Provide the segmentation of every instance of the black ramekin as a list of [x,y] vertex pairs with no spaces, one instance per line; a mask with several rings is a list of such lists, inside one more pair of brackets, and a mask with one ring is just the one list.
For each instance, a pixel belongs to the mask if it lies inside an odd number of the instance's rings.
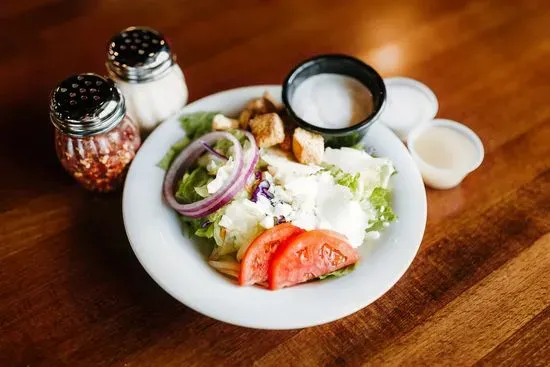
[[[297,125],[307,130],[320,134],[324,137],[326,146],[337,147],[354,145],[360,141],[366,133],[368,129],[379,117],[384,106],[386,98],[386,90],[382,77],[370,66],[358,59],[350,56],[338,54],[325,54],[306,60],[295,67],[286,78],[283,84],[282,99],[290,117],[295,121]],[[370,115],[360,122],[352,126],[338,129],[331,129],[315,126],[297,116],[290,103],[297,87],[308,78],[321,73],[329,73],[345,75],[356,79],[369,89],[373,97],[373,110]]]

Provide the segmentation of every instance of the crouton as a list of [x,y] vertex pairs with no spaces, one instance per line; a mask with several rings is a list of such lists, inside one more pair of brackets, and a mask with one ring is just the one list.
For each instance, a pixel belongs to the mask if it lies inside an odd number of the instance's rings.
[[324,147],[324,140],[322,136],[308,131],[301,128],[296,128],[293,135],[292,148],[294,155],[299,162],[305,164],[319,164],[323,161]]
[[226,130],[235,129],[239,127],[239,121],[231,118],[229,118],[221,114],[216,114],[218,115],[215,115],[212,121],[212,129],[215,130]]
[[285,134],[285,139],[280,145],[281,149],[288,152],[292,151],[292,138],[295,128],[297,127],[294,121],[293,121],[285,110],[282,110],[279,114],[283,122]]
[[283,142],[282,141],[279,145],[282,150],[289,152],[292,150],[292,131],[286,131],[286,128],[285,131],[285,136]]
[[249,101],[246,106],[246,109],[249,110],[254,113],[259,114],[264,114],[269,112],[268,110],[268,106],[265,101],[261,96],[260,98],[256,98]]
[[283,123],[280,117],[275,113],[269,113],[256,116],[249,123],[251,131],[254,136],[259,147],[262,148],[269,147],[283,142],[285,136]]
[[253,99],[248,102],[245,108],[241,113],[239,117],[240,127],[244,129],[248,128],[248,124],[251,119],[259,115],[280,111],[280,107],[269,93],[266,91],[262,97]]
[[277,103],[272,95],[267,91],[266,90],[262,96],[263,101],[269,113],[270,112],[278,112],[282,110],[282,106],[278,103]]
[[249,122],[253,116],[251,111],[247,109],[246,109],[242,111],[239,117],[239,124],[241,129],[247,129],[248,127]]

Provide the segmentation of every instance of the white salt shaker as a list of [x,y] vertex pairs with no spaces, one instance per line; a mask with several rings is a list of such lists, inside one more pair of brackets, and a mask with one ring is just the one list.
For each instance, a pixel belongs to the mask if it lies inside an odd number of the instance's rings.
[[127,113],[140,127],[145,133],[150,132],[162,121],[176,112],[187,103],[188,91],[183,73],[176,61],[176,57],[162,34],[150,28],[144,27],[128,27],[113,37],[109,45],[106,66],[109,74],[125,96]]

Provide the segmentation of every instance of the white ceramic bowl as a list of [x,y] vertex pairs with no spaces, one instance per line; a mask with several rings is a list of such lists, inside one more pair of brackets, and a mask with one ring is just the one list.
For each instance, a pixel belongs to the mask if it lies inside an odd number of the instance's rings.
[[[426,219],[426,198],[421,176],[405,147],[393,133],[380,123],[371,127],[364,142],[375,149],[377,154],[392,159],[399,173],[392,178],[394,207],[399,219],[388,228],[381,238],[369,246],[359,248],[361,259],[355,271],[342,278],[313,282],[277,291],[271,291],[258,287],[240,287],[233,281],[216,272],[206,263],[207,247],[202,242],[189,238],[183,233],[176,213],[164,203],[162,196],[163,170],[159,169],[156,165],[170,146],[184,135],[176,118],[172,118],[160,125],[143,144],[129,170],[125,185],[123,199],[123,214],[126,231],[132,247],[139,261],[154,280],[173,297],[195,310],[218,320],[242,326],[267,329],[295,329],[325,323],[341,318],[357,311],[373,302],[391,288],[407,270],[417,252],[423,236]],[[256,86],[231,90],[208,96],[185,107],[181,113],[200,111],[221,111],[226,114],[236,114],[252,98],[257,97],[267,90],[273,95],[278,97],[282,94],[280,86]]]
[[[424,181],[428,186],[438,189],[449,189],[458,186],[466,176],[480,166],[484,157],[484,147],[478,135],[466,126],[455,121],[444,119],[435,119],[425,123],[412,131],[408,138],[408,148],[422,175]],[[422,134],[427,129],[436,126],[450,128],[462,134],[470,140],[475,146],[477,153],[476,159],[472,160],[470,165],[461,170],[457,169],[446,169],[433,166],[428,163],[417,153],[415,144],[417,140]]]

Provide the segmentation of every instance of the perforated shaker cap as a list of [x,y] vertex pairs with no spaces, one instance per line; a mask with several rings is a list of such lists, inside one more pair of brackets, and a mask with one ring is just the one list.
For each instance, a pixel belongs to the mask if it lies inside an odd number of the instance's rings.
[[74,136],[88,136],[108,131],[117,125],[125,115],[125,109],[124,98],[112,81],[91,73],[72,75],[60,83],[52,93],[50,100],[50,118],[55,127],[67,134]]
[[111,39],[108,49],[107,61],[106,65],[109,72],[120,79],[134,83],[150,81],[158,78],[168,71],[175,61],[175,56],[172,52],[168,43],[162,34],[157,31],[147,27],[130,27],[125,29]]

